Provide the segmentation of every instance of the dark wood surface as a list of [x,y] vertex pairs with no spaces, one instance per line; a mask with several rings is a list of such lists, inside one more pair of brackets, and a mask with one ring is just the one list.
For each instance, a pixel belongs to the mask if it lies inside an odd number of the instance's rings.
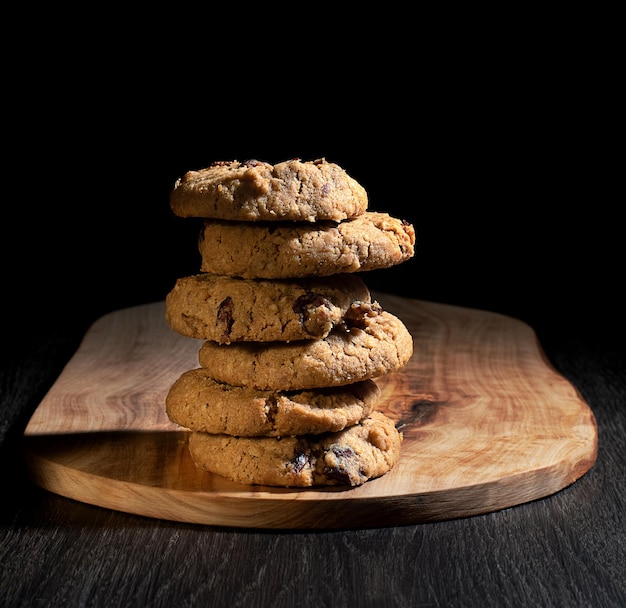
[[3,499],[0,539],[0,606],[184,606],[195,605],[230,606],[623,606],[626,599],[626,539],[624,517],[626,430],[626,381],[624,352],[610,342],[600,343],[587,335],[547,336],[542,346],[553,365],[575,385],[594,412],[598,423],[599,449],[596,465],[576,483],[549,497],[498,512],[434,523],[358,530],[312,531],[262,531],[178,523],[131,515],[70,500],[37,488],[28,481],[20,464],[19,439],[29,417],[77,347],[84,327],[68,326],[42,332],[38,344],[17,352],[1,366]]

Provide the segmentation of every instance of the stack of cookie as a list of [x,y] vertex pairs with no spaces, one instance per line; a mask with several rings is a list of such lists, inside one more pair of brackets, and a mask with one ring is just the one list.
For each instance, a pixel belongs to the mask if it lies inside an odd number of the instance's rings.
[[203,218],[199,244],[201,263],[199,274],[178,279],[166,298],[166,318],[170,327],[181,335],[202,340],[198,355],[199,367],[183,373],[172,385],[165,400],[168,418],[189,430],[189,451],[194,462],[203,469],[241,483],[280,486],[356,486],[387,473],[399,459],[402,438],[392,420],[376,409],[381,392],[374,379],[402,368],[413,354],[413,339],[400,319],[380,308],[358,273],[402,263],[414,256],[415,232],[411,225],[388,214],[368,211],[367,191],[338,165],[321,160],[307,162],[296,159],[273,165],[257,161],[215,163],[206,169],[188,172],[176,182],[170,200],[172,211],[180,217]]

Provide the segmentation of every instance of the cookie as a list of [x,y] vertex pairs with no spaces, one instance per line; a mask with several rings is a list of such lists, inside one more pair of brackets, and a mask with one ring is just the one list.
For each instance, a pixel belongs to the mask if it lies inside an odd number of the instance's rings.
[[189,452],[195,464],[206,471],[220,475],[238,483],[288,487],[332,486],[359,486],[390,471],[399,460],[402,438],[392,419],[375,410],[371,415],[358,424],[335,433],[278,438],[268,437],[247,438],[196,432],[189,433]]
[[240,436],[284,436],[336,432],[359,422],[373,411],[380,398],[381,390],[373,380],[354,383],[345,387],[326,388],[296,392],[264,391],[222,384],[212,379],[206,369],[198,368],[184,372],[172,385],[166,397],[166,411],[170,420],[190,430]]
[[321,278],[307,278],[287,280],[263,280],[234,278],[208,273],[178,278],[173,289],[166,295],[166,319],[170,327],[182,335],[193,338],[206,339],[226,344],[239,341],[285,341],[323,338],[337,325],[341,323],[353,303],[371,303],[370,292],[363,281],[354,274],[339,275]]
[[405,262],[414,256],[415,232],[411,224],[385,213],[365,212],[357,218],[340,222],[290,223],[205,221],[199,240],[199,249],[201,256],[201,271],[247,278],[264,278],[269,279],[314,276],[325,276],[386,268]]
[[407,363],[413,353],[413,343],[411,335],[400,319],[376,305],[362,306],[344,325],[336,327],[324,339],[292,342],[241,342],[221,345],[211,341],[205,341],[199,349],[198,358],[200,366],[206,368],[214,380],[236,386],[247,386],[261,390],[295,390],[345,385],[350,383],[378,377],[399,369]]
[[337,221],[358,216],[367,209],[368,199],[365,189],[339,166],[322,159],[302,162],[299,158],[272,165],[258,160],[217,162],[204,169],[189,172],[177,180],[170,196],[170,205],[173,212],[180,217],[198,217],[240,221],[273,221],[277,220],[310,221],[328,220]]

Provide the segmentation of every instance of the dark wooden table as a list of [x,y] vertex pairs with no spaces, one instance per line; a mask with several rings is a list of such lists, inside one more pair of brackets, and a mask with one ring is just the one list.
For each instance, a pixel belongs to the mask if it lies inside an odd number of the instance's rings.
[[621,607],[626,605],[626,526],[623,519],[626,490],[626,358],[616,339],[597,339],[593,332],[541,333],[540,340],[551,363],[576,387],[592,409],[598,422],[599,452],[595,466],[576,483],[547,498],[505,510],[464,519],[399,527],[330,531],[271,531],[214,527],[156,520],[104,509],[54,495],[31,484],[23,470],[20,457],[20,439],[28,419],[75,350],[87,325],[69,322],[38,329],[36,340],[15,342],[9,357],[5,352],[0,374],[1,452],[4,483],[0,540],[0,606],[27,606],[410,606],[566,606]]

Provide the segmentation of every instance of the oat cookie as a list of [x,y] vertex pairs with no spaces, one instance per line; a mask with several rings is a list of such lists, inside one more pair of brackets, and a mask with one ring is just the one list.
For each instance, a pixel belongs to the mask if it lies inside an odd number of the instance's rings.
[[196,465],[209,472],[215,473],[239,483],[289,487],[334,486],[359,486],[390,471],[399,460],[403,435],[395,428],[394,421],[379,411],[375,411],[361,423],[335,433],[278,438],[268,437],[245,438],[199,432],[192,432],[189,437],[189,452]]
[[241,342],[222,345],[212,341],[205,341],[199,349],[198,362],[217,381],[237,386],[247,386],[261,390],[294,390],[338,386],[381,376],[399,369],[407,363],[413,352],[413,340],[407,328],[400,319],[374,304],[353,315],[344,325],[337,327],[324,339],[292,342]]
[[293,223],[279,222],[246,223],[206,220],[199,239],[201,271],[246,278],[265,278],[269,279],[312,276],[325,276],[386,268],[405,262],[414,256],[415,232],[411,224],[385,213],[365,212],[357,218],[340,222]]
[[368,202],[366,190],[339,166],[322,159],[307,161],[293,159],[273,165],[256,160],[216,162],[204,169],[188,172],[176,182],[170,197],[170,206],[175,214],[182,217],[201,217],[240,221],[279,220],[311,221],[326,220],[338,221],[358,216],[366,210]]
[[190,430],[240,436],[284,436],[336,432],[359,422],[373,411],[380,398],[381,390],[373,380],[354,383],[349,386],[290,392],[274,391],[263,391],[219,383],[212,379],[206,369],[198,368],[183,373],[172,385],[166,397],[166,411],[170,420]]
[[363,281],[355,274],[337,275],[331,277],[278,280],[241,279],[208,273],[178,278],[173,289],[166,295],[166,319],[170,327],[182,335],[193,338],[206,339],[226,344],[239,341],[285,341],[323,338],[337,325],[341,323],[354,303],[371,303],[370,292]]

